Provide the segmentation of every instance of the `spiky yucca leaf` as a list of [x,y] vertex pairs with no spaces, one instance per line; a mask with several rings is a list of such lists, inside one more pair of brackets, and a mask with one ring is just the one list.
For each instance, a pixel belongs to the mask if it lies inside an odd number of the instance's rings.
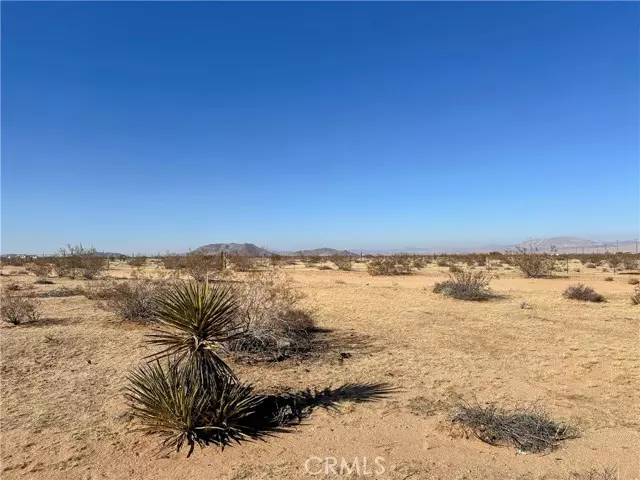
[[158,361],[140,367],[128,375],[129,384],[125,390],[125,396],[129,402],[133,415],[141,422],[141,430],[161,434],[164,438],[162,446],[175,449],[178,453],[185,443],[189,448],[189,457],[197,444],[202,447],[210,443],[224,447],[229,444],[256,435],[256,430],[249,425],[248,418],[264,399],[252,393],[252,386],[241,384],[229,376],[221,377],[202,382],[200,372],[196,372],[188,365],[170,359],[164,366]]
[[205,283],[183,282],[176,284],[173,288],[159,296],[156,301],[156,317],[162,328],[148,336],[148,342],[165,348],[154,355],[158,357],[169,356],[175,357],[179,362],[185,362],[200,372],[203,379],[225,376],[236,377],[232,371],[220,356],[224,343],[237,338],[243,333],[238,318],[238,307],[234,297],[229,288],[217,284],[212,287]]

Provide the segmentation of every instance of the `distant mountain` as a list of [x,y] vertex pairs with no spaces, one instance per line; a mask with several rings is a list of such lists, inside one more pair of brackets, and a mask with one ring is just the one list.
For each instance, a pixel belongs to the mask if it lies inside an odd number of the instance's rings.
[[307,250],[302,250],[294,252],[295,255],[314,256],[330,256],[335,255],[354,256],[359,255],[354,253],[347,250],[339,250],[331,248],[319,248],[315,249]]
[[250,243],[239,244],[237,243],[217,243],[215,244],[210,244],[199,247],[191,252],[197,254],[211,255],[218,254],[223,251],[229,254],[236,254],[250,256],[268,256],[272,254],[269,251]]
[[550,238],[541,238],[526,240],[520,243],[518,246],[527,248],[531,246],[541,251],[547,251],[551,249],[551,247],[555,247],[559,250],[563,249],[580,248],[584,247],[586,248],[595,247],[598,243],[591,240],[575,237],[552,237]]

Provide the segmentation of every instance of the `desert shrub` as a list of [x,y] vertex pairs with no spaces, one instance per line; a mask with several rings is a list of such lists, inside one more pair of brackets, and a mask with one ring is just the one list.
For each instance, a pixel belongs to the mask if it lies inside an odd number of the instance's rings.
[[412,261],[413,265],[413,268],[418,269],[424,269],[427,263],[424,258],[415,256]]
[[542,410],[536,407],[520,408],[509,410],[490,404],[484,407],[477,403],[471,404],[461,402],[456,407],[451,418],[452,423],[457,424],[470,431],[480,440],[491,445],[501,446],[512,445],[524,452],[542,453],[554,450],[560,441],[578,437],[575,429],[565,424],[555,422]]
[[272,254],[269,259],[271,266],[275,267],[283,265],[285,262],[285,258],[281,255],[276,254]]
[[312,267],[318,264],[324,262],[325,258],[318,255],[302,255],[301,257],[301,261],[303,262],[306,267]]
[[135,276],[130,280],[104,280],[99,284],[89,289],[85,294],[89,298],[100,300],[98,306],[104,309],[116,313],[124,320],[149,321],[153,319],[155,312],[155,298],[169,288],[170,284],[165,278],[156,279],[148,277]]
[[334,255],[330,259],[336,266],[339,270],[348,271],[352,270],[352,263],[353,263],[351,258],[345,255]]
[[530,278],[540,278],[551,275],[555,266],[555,261],[553,257],[543,253],[539,253],[536,248],[516,247],[516,252],[507,252],[509,264],[519,267],[524,276]]
[[449,275],[449,279],[443,282],[439,282],[434,285],[433,292],[436,293],[462,300],[477,301],[487,300],[495,296],[488,287],[491,278],[483,272],[471,272],[462,270]]
[[46,283],[47,278],[51,273],[53,269],[53,265],[49,263],[41,262],[33,262],[35,263],[28,264],[26,268],[30,272],[34,274],[37,278],[37,283]]
[[604,277],[604,281],[610,282],[614,281],[614,278],[610,276]]
[[312,335],[315,324],[309,311],[299,306],[304,294],[294,288],[291,278],[281,272],[272,270],[252,273],[244,282],[235,285],[234,289],[239,303],[238,308],[243,327],[243,334],[228,343],[229,349],[240,354],[246,354],[265,360],[278,360],[291,356],[308,352],[312,346]]
[[161,259],[164,267],[168,270],[172,270],[177,271],[184,270],[186,267],[186,257],[178,255],[167,255]]
[[627,283],[631,285],[635,285],[640,284],[640,280],[638,278],[630,277]]
[[1,297],[1,302],[0,309],[2,320],[14,325],[18,325],[24,322],[35,321],[40,318],[40,305],[38,301],[32,297],[20,296],[11,291],[3,290]]
[[146,263],[147,261],[147,257],[145,256],[132,256],[134,257],[129,257],[127,260],[128,265],[129,265],[134,268],[139,268],[143,267]]
[[184,268],[191,277],[198,282],[205,282],[214,273],[223,271],[224,264],[225,262],[223,254],[219,255],[190,254],[182,258],[184,259]]
[[169,359],[164,365],[157,361],[140,367],[129,375],[125,395],[134,417],[142,423],[142,429],[154,433],[158,433],[164,437],[163,446],[180,451],[184,444],[189,448],[187,456],[191,456],[196,444],[202,447],[209,444],[224,446],[252,436],[254,431],[248,420],[262,401],[262,397],[253,394],[252,386],[241,384],[229,376],[213,377],[210,371],[205,378],[185,364]]
[[229,256],[229,261],[231,262],[233,270],[240,272],[247,272],[255,269],[257,266],[255,259],[246,255],[236,254]]
[[85,248],[80,244],[74,246],[70,245],[60,250],[60,256],[55,258],[54,267],[59,277],[65,276],[71,278],[83,278],[89,280],[94,279],[103,271],[108,267],[108,258],[99,256],[93,247]]
[[631,297],[631,303],[634,305],[639,305],[640,303],[640,287],[636,286],[634,290],[634,292]]
[[583,284],[578,284],[567,287],[563,293],[563,296],[568,299],[579,300],[583,301],[596,302],[602,302],[605,300],[603,296],[597,293],[590,287]]
[[596,268],[596,264],[592,262],[588,262],[584,264],[584,267],[587,268],[592,269]]
[[449,272],[454,274],[463,272],[463,269],[460,267],[456,265],[451,265],[449,268]]
[[74,296],[85,295],[86,292],[85,289],[79,286],[73,287],[68,287],[65,286],[39,294],[38,296],[44,298],[53,298]]
[[369,274],[374,276],[385,275],[409,275],[413,273],[411,263],[406,256],[400,255],[393,255],[391,256],[382,256],[373,258],[367,265],[367,270]]

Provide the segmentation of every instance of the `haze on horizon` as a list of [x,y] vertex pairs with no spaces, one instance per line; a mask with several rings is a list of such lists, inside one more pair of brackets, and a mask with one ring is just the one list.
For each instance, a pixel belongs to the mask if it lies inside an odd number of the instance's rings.
[[80,243],[113,252],[180,252],[214,242],[249,242],[279,251],[324,247],[367,250],[450,245],[457,247],[515,244],[531,237],[575,236],[597,241],[632,240],[639,236],[640,82],[639,3],[326,3],[2,2],[2,252],[52,253],[68,243]]

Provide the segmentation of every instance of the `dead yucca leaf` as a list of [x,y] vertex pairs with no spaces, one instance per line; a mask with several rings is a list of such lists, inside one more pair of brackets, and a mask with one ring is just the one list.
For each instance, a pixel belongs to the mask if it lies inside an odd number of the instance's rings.
[[179,362],[184,362],[199,370],[203,378],[229,376],[235,378],[235,374],[219,355],[224,349],[224,343],[234,340],[243,333],[238,318],[238,305],[232,292],[226,287],[219,284],[210,285],[207,283],[181,282],[174,285],[157,297],[155,317],[162,327],[147,337],[147,342],[164,348],[153,356],[160,357],[172,356]]
[[128,401],[134,417],[141,423],[140,430],[158,434],[164,437],[162,447],[180,451],[185,444],[189,447],[188,456],[192,454],[196,444],[203,447],[211,443],[223,447],[231,443],[256,435],[256,430],[251,427],[248,419],[262,401],[262,397],[253,394],[251,385],[241,384],[229,376],[203,378],[200,372],[190,366],[170,358],[164,365],[157,361],[140,367],[128,375],[129,384],[125,390],[125,396]]

